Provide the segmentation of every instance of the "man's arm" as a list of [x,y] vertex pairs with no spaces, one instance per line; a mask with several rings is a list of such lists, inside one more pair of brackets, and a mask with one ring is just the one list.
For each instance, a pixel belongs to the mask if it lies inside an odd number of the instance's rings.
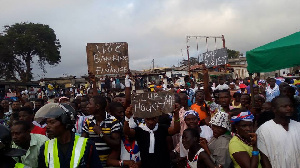
[[111,133],[111,136],[108,136],[104,134],[103,138],[104,140],[107,144],[109,146],[114,149],[118,148],[119,146],[120,148],[120,140],[121,142],[120,132],[115,132]]
[[81,137],[89,138],[89,136],[87,132],[82,132]]
[[216,168],[216,167],[213,162],[210,158],[206,152],[200,152],[198,162],[199,164],[201,160],[202,161],[204,162],[206,167],[211,168]]
[[261,159],[261,163],[263,168],[272,168],[272,166],[270,162],[268,157],[262,152],[260,150]]
[[[108,157],[107,161],[107,165],[110,166],[117,167],[121,167],[120,162],[121,162],[120,157],[121,152],[120,149],[120,145],[118,149],[116,149],[112,150]],[[132,160],[123,160],[122,163],[123,161],[123,166],[126,166],[131,167],[136,163]]]
[[[123,128],[124,134],[130,137],[135,137],[135,130],[130,128],[129,125],[129,121],[125,121],[124,124]],[[133,116],[132,111],[132,106],[130,106],[126,109],[125,114],[125,115],[128,119],[132,117]]]
[[119,125],[118,121],[114,121],[116,122],[113,122],[113,126],[111,128],[111,132],[110,136],[105,134],[106,133],[103,133],[102,129],[99,125],[95,125],[93,128],[94,132],[99,135],[104,135],[101,137],[109,147],[113,148],[117,148],[120,144],[121,139],[120,136],[120,123]]
[[176,134],[180,132],[180,122],[179,115],[179,111],[181,107],[178,103],[175,103],[174,118],[174,125],[173,127],[169,127],[168,130],[169,135],[173,135]]

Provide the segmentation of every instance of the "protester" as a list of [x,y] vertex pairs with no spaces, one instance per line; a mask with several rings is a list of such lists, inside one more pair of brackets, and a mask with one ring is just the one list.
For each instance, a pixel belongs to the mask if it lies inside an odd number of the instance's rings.
[[229,152],[235,168],[245,167],[254,168],[261,168],[260,159],[260,155],[257,146],[257,135],[253,132],[253,128],[254,122],[253,124],[254,117],[249,110],[245,112],[241,112],[239,115],[231,117],[231,121],[233,125],[233,130],[235,134],[235,136],[230,140],[229,145]]
[[0,167],[3,168],[25,168],[25,165],[21,163],[16,162],[13,158],[14,157],[20,157],[26,154],[26,151],[22,149],[19,149],[11,148],[11,144],[12,140],[11,134],[9,129],[3,125],[0,125]]
[[[184,122],[186,123],[187,127],[188,128],[192,128],[198,130],[200,137],[206,139],[206,141],[210,141],[213,136],[213,132],[211,128],[209,126],[205,125],[199,126],[199,123],[200,119],[198,113],[193,110],[188,110],[190,111],[186,111],[184,115]],[[182,143],[180,145],[180,157],[186,157],[188,152],[183,148]]]
[[266,97],[266,102],[271,102],[273,98],[274,98],[280,94],[279,87],[276,83],[276,80],[274,78],[270,78],[272,79],[269,79],[269,85],[266,89],[265,91]]
[[[184,116],[186,111],[188,111],[188,98],[187,94],[183,93],[179,93],[181,94],[175,94],[175,103],[181,104],[180,105],[179,115],[180,123],[180,132],[171,137],[173,138],[174,150],[175,154],[179,154],[180,152],[180,140],[182,136],[183,131],[187,128],[187,126],[184,120]],[[171,125],[174,125],[174,121],[173,119]]]
[[230,113],[230,110],[234,108],[230,106],[231,98],[231,96],[229,90],[222,90],[218,92],[218,101],[220,102],[218,102],[220,106],[217,107],[214,113],[216,113],[220,111],[223,112]]
[[12,112],[11,117],[12,115],[13,119],[18,119],[19,112],[21,107],[21,102],[18,100],[14,101],[13,100],[12,107]]
[[235,108],[241,108],[241,96],[242,94],[238,92],[235,92],[233,95],[234,100],[232,102],[232,107]]
[[228,114],[223,112],[219,112],[213,116],[210,122],[213,133],[213,136],[210,141],[207,141],[203,139],[200,142],[200,143],[202,147],[208,154],[216,165],[222,165],[223,168],[229,168],[231,164],[231,160],[228,147],[229,145],[229,141],[231,140],[231,136],[229,132],[231,129],[231,127]]
[[265,102],[262,106],[261,112],[257,117],[257,127],[259,127],[266,122],[272,119],[274,119],[275,115],[273,111],[272,110],[271,102]]
[[22,107],[20,110],[19,115],[19,119],[20,121],[24,121],[28,123],[30,127],[30,133],[35,134],[47,135],[46,134],[46,129],[44,128],[42,128],[33,124],[34,116],[33,110],[31,108],[27,107]]
[[47,123],[47,134],[51,137],[55,138],[46,142],[40,149],[38,160],[38,168],[55,167],[78,167],[82,168],[93,167],[102,167],[101,163],[98,156],[94,143],[90,140],[76,135],[72,132],[75,122],[75,117],[76,112],[70,105],[64,104],[58,104],[52,103],[44,106],[36,113],[35,117],[37,120],[42,119],[46,119]]
[[247,90],[246,89],[247,86],[243,83],[239,85],[240,91],[239,89],[239,93],[244,94],[248,94]]
[[223,77],[222,76],[219,80],[219,85],[214,89],[219,90],[226,90],[230,89],[228,85],[223,82],[225,82]]
[[9,101],[7,100],[2,100],[1,103],[2,108],[3,106],[4,113],[8,113],[9,111]]
[[76,132],[77,135],[81,135],[82,134],[82,130],[84,125],[84,122],[90,117],[89,114],[87,107],[88,103],[87,99],[85,96],[84,98],[82,97],[81,99],[79,112],[77,114],[77,118],[75,126]]
[[31,101],[35,101],[36,97],[36,92],[34,88],[32,87],[31,87],[28,93],[29,93],[29,100]]
[[215,168],[216,166],[211,160],[209,156],[200,145],[199,143],[200,139],[200,136],[197,130],[191,128],[187,128],[183,133],[182,138],[182,142],[185,149],[189,151],[188,153],[187,160],[187,168],[197,168],[202,167]]
[[299,147],[300,141],[300,123],[290,119],[294,116],[294,110],[292,102],[289,97],[280,96],[272,99],[272,110],[275,114],[275,118],[266,122],[257,129],[259,130],[256,131],[258,139],[258,148],[260,151],[262,158],[262,165],[267,168],[272,167],[299,167],[300,163],[300,145]]
[[3,107],[0,105],[0,124],[7,126],[10,124],[8,123],[9,121],[7,117],[5,115]]
[[34,103],[34,112],[37,112],[43,105],[44,107],[45,101],[44,103],[44,99],[36,99]]
[[241,109],[246,110],[250,110],[251,98],[249,94],[242,94],[241,97]]
[[[168,127],[164,125],[158,125],[158,117],[145,118],[145,124],[139,126],[134,129],[129,127],[129,120],[133,115],[131,110],[126,110],[126,114],[124,126],[124,133],[130,137],[135,138],[139,145],[142,162],[142,167],[145,168],[149,167],[166,168],[170,167],[170,161],[167,142],[166,143],[167,136],[177,134],[180,130],[180,124],[179,115],[180,105],[176,104],[174,112],[174,127]],[[133,107],[128,107],[131,108]]]
[[94,96],[89,100],[89,104],[87,106],[88,110],[91,115],[84,123],[82,137],[86,137],[90,139],[95,142],[97,151],[98,151],[98,156],[99,156],[103,167],[107,166],[106,165],[107,158],[111,151],[111,148],[118,148],[120,145],[121,140],[120,136],[120,132],[121,130],[119,121],[114,117],[109,115],[107,116],[105,111],[106,105],[106,100],[104,97],[100,96]]
[[210,112],[209,108],[205,101],[204,92],[204,90],[197,90],[197,92],[195,94],[195,102],[196,103],[192,104],[191,109],[195,111],[199,114],[200,120],[200,121],[204,120],[209,116],[210,116],[209,112]]
[[[121,166],[119,167],[127,166],[131,168],[139,167],[141,164],[141,160],[139,146],[136,140],[125,135],[122,135],[121,140],[120,146],[117,148],[112,149],[112,150],[109,156],[108,155],[107,164],[109,166]],[[122,104],[118,102],[112,102],[110,105],[110,113],[120,121],[120,125],[123,125],[123,121],[125,113],[124,114],[125,110]]]
[[21,162],[22,163],[26,166],[34,168],[38,168],[38,156],[40,152],[40,148],[48,139],[46,136],[38,134],[31,134],[31,130],[30,125],[27,121],[16,121],[11,128],[11,133],[13,142],[12,146],[13,148],[22,149],[26,150],[26,154],[21,157],[20,161],[19,158],[14,158],[17,162]]

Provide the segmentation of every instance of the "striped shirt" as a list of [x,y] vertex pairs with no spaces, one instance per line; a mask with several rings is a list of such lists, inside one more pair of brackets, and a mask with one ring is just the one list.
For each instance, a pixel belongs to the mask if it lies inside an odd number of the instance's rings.
[[[96,124],[96,120],[94,116],[89,116],[87,120],[84,122],[83,131],[84,132],[85,132],[89,135],[89,139],[90,139],[95,142],[96,149],[98,152],[101,162],[103,166],[106,166],[106,162],[107,158],[111,151],[109,146],[106,143],[98,134],[94,133],[93,128]],[[112,133],[121,131],[120,124],[118,120],[113,116],[111,116],[109,115],[105,120],[100,123],[100,125],[102,129],[102,131],[105,135],[110,136],[111,134]]]

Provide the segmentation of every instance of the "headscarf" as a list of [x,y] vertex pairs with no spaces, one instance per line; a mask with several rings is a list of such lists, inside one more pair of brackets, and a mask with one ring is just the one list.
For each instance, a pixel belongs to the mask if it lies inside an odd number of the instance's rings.
[[241,112],[239,115],[231,117],[231,123],[235,124],[236,123],[240,121],[250,121],[252,122],[254,118],[254,116],[249,110],[245,112]]
[[231,126],[230,121],[228,116],[230,115],[228,113],[219,111],[220,112],[218,112],[212,117],[210,122],[209,123],[213,125],[218,126],[225,128],[230,131],[231,130]]
[[265,84],[267,82],[264,80],[260,80],[259,79],[258,84]]
[[190,111],[186,111],[184,115],[184,120],[186,117],[186,116],[190,115],[194,115],[195,116],[199,119],[200,119],[199,115],[196,111],[192,110],[188,110]]

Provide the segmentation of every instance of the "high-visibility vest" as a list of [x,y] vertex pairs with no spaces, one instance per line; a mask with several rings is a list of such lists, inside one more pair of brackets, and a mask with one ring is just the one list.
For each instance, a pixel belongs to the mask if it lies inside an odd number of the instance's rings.
[[[57,138],[54,138],[54,139],[46,141],[45,143],[45,147],[44,151],[45,161],[46,167],[53,168],[60,168],[60,164],[58,154],[57,142]],[[77,135],[75,135],[75,139],[72,152],[72,155],[70,163],[70,168],[77,168],[80,162],[80,161],[84,154],[87,141],[87,138],[84,138]]]
[[25,165],[21,163],[16,163],[14,168],[25,168]]

